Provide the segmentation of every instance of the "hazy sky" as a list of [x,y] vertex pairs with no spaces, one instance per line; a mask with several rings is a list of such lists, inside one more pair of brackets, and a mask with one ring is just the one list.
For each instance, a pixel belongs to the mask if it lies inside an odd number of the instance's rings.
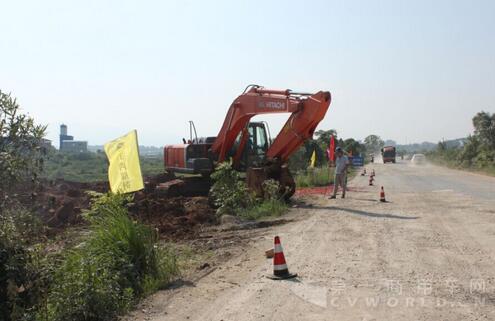
[[[495,1],[233,1],[67,1],[10,1],[0,0],[0,89],[16,96],[21,106],[39,122],[49,124],[48,138],[57,146],[58,124],[66,123],[71,134],[92,144],[100,144],[137,128],[141,144],[156,145],[175,143],[188,134],[187,120],[194,120],[200,136],[216,136],[231,101],[249,84],[259,84],[267,87],[308,91],[330,90],[334,99],[320,129],[336,128],[340,136],[361,139],[371,133],[400,142],[418,142],[463,137],[472,131],[471,118],[479,110],[495,112]],[[287,115],[257,117],[268,120],[273,134],[284,123]]]

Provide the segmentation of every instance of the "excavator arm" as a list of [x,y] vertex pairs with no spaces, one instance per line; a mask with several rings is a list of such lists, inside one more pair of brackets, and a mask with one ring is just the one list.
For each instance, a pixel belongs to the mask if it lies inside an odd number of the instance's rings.
[[323,119],[330,104],[331,96],[328,91],[320,91],[315,94],[297,93],[287,90],[272,90],[254,85],[246,87],[245,92],[236,98],[230,107],[221,129],[211,149],[219,162],[224,161],[238,136],[246,127],[252,117],[259,114],[291,113],[290,117],[267,151],[267,160],[275,159],[282,163],[286,162],[291,154],[295,152],[305,141],[312,136],[319,122]]
[[249,121],[253,116],[263,114],[286,113],[291,114],[282,129],[266,152],[263,164],[247,167],[247,184],[250,190],[259,196],[264,195],[263,182],[268,179],[272,179],[278,181],[280,185],[280,192],[287,200],[295,193],[295,183],[287,164],[288,159],[307,139],[311,138],[318,124],[324,117],[329,107],[332,98],[328,91],[320,91],[314,94],[292,92],[291,90],[272,90],[253,85],[247,87],[243,94],[236,98],[230,107],[221,129],[212,146],[211,151],[215,159],[220,162],[224,161],[240,133],[239,147],[234,157],[234,166],[237,166],[240,157],[248,138],[247,127]]

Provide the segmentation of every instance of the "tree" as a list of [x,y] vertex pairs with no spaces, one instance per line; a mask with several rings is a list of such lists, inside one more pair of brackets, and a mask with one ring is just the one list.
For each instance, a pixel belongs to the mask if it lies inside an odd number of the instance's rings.
[[479,152],[480,142],[476,135],[469,135],[464,146],[458,157],[459,157],[459,161],[465,166],[472,166],[475,159]]
[[17,204],[17,198],[11,197],[21,183],[24,190],[30,187],[29,183],[36,182],[42,167],[42,141],[46,127],[35,124],[32,118],[21,113],[17,102],[11,96],[0,91],[0,314],[3,320],[20,320],[24,312],[35,305],[39,296],[38,283],[40,271],[34,268],[32,249],[27,238],[33,239],[37,237],[36,233],[37,217]]
[[322,157],[326,158],[326,152],[329,147],[331,136],[334,136],[335,142],[335,147],[339,146],[338,145],[337,132],[334,128],[329,130],[319,130],[315,133],[316,139],[314,140],[318,146],[320,148],[317,148],[321,151]]
[[491,149],[495,149],[495,113],[493,114],[488,113],[483,111],[478,113],[474,116],[472,120],[474,128],[474,135],[477,137],[481,144]]
[[1,213],[10,192],[14,191],[20,183],[36,182],[43,165],[43,151],[42,144],[44,135],[46,130],[46,126],[35,124],[34,120],[27,115],[20,113],[20,108],[15,99],[9,94],[5,94],[0,89],[0,213]]
[[347,138],[349,139],[344,140],[342,144],[342,148],[347,152],[351,152],[353,156],[356,156],[362,153],[364,153],[365,149],[365,146],[354,139],[352,138]]
[[329,130],[319,130],[315,132],[315,136],[317,136],[316,140],[319,146],[320,145],[325,151],[327,147],[328,148],[332,134],[336,140],[337,138],[337,132],[334,128]]
[[437,151],[441,153],[445,151],[446,149],[447,151],[447,143],[444,141],[439,141],[437,145]]
[[295,153],[292,154],[289,159],[289,166],[290,170],[296,172],[300,170],[306,169],[309,165],[311,156],[314,150],[316,154],[316,166],[321,166],[327,163],[326,150],[326,146],[324,150],[321,148],[319,143],[315,140],[309,139],[304,142]]
[[379,152],[384,145],[384,142],[379,136],[375,135],[368,135],[364,140],[364,144],[367,152],[370,153],[375,153]]

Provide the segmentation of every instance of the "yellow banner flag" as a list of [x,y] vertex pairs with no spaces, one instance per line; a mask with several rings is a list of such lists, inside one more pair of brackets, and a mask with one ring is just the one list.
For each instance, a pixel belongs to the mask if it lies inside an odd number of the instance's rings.
[[127,193],[140,190],[144,188],[143,180],[141,172],[138,147],[137,134],[136,130],[134,130],[123,136],[105,144],[104,147],[105,152],[109,161],[108,175],[111,191],[115,193]]
[[316,159],[316,150],[314,150],[311,157],[310,162],[310,167],[314,168],[315,167]]

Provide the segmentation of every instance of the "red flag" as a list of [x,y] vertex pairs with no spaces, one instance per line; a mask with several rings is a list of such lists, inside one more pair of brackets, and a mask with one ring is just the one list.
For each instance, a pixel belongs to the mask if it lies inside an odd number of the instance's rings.
[[328,152],[329,161],[332,162],[335,160],[335,140],[333,135],[331,135],[329,147],[327,152]]

